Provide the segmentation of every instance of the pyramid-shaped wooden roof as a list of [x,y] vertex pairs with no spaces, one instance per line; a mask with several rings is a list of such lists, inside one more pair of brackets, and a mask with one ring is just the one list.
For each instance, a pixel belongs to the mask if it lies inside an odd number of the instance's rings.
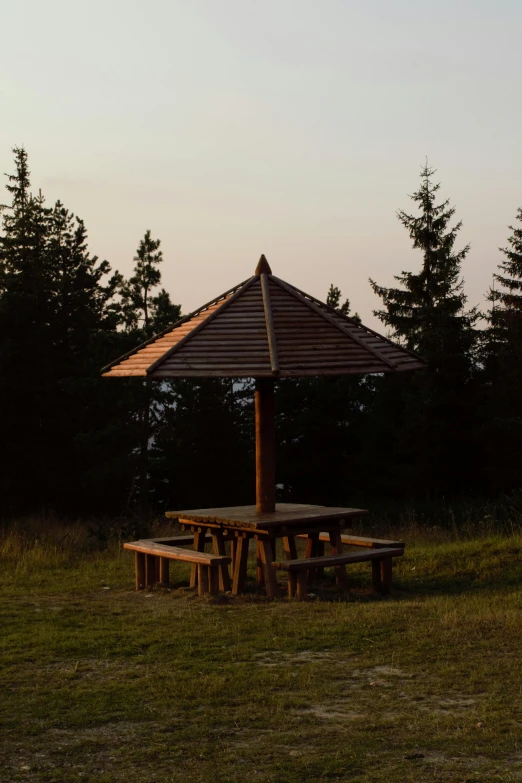
[[273,275],[266,259],[262,255],[254,276],[218,297],[112,363],[102,371],[105,377],[126,377],[133,376],[155,378],[182,377],[282,377],[399,372],[425,367],[425,362],[418,356]]

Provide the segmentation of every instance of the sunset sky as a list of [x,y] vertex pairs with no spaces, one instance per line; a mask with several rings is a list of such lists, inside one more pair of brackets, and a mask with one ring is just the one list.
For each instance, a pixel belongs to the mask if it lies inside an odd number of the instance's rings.
[[331,282],[339,286],[366,323],[377,326],[372,310],[380,304],[368,285],[368,276],[386,285],[402,270],[418,270],[420,259],[394,212],[413,207],[407,196],[418,187],[418,173],[427,156],[463,224],[458,246],[472,243],[463,271],[470,303],[482,306],[494,270],[522,200],[522,3],[518,0],[442,0],[438,2],[395,0],[135,0],[5,0],[2,5],[0,171],[12,171],[12,146],[24,144],[28,151],[34,189],[41,187],[49,203],[59,198],[87,223],[91,250],[128,274],[138,242],[148,228],[163,241],[165,287],[187,312],[252,274],[260,253],[265,253],[275,274],[323,299]]

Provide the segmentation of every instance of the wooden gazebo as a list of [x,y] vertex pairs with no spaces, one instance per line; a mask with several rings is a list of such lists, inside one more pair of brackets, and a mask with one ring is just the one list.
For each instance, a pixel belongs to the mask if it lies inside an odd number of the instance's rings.
[[203,306],[109,365],[102,372],[105,377],[145,377],[151,379],[201,377],[255,378],[256,440],[256,509],[259,514],[275,512],[275,475],[274,380],[284,377],[402,372],[424,367],[425,363],[420,357],[273,275],[266,258],[262,255],[253,276]]

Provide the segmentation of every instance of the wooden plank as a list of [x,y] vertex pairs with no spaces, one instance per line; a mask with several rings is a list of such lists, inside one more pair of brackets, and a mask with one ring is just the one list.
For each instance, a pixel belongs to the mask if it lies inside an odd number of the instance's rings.
[[378,351],[370,346],[366,346],[359,336],[349,331],[344,324],[336,319],[331,315],[313,302],[303,296],[296,290],[278,278],[272,277],[274,281],[291,295],[295,297],[306,306],[343,332],[346,336],[367,349],[371,353],[381,362],[390,369],[395,370],[395,365],[387,358],[379,354]]
[[340,555],[328,555],[321,557],[291,561],[278,561],[272,563],[273,567],[279,570],[305,570],[311,567],[319,565],[325,567],[329,567],[352,563],[386,559],[390,557],[401,557],[405,552],[399,548],[397,549],[374,549],[357,552],[344,553]]
[[165,516],[174,519],[187,519],[193,522],[215,523],[254,529],[258,528],[267,529],[276,526],[290,526],[297,524],[346,519],[368,514],[367,510],[363,509],[332,507],[328,507],[306,504],[278,503],[274,512],[258,513],[255,506],[243,506],[175,511],[167,511]]
[[124,548],[133,551],[138,551],[143,552],[151,557],[155,557],[162,556],[171,559],[191,563],[205,563],[209,565],[218,565],[224,562],[230,562],[230,558],[202,552],[167,546],[157,544],[153,541],[143,540],[144,541],[131,542],[124,544]]
[[272,314],[268,280],[267,274],[264,273],[260,275],[265,318],[266,324],[271,364],[272,372],[276,374],[279,372],[279,365],[277,347],[276,336]]
[[261,548],[261,556],[263,564],[266,592],[268,598],[273,599],[280,596],[280,592],[276,577],[276,572],[272,565],[272,549],[271,540],[264,538],[259,541]]
[[135,551],[135,566],[136,586],[136,590],[140,590],[145,588],[146,584],[146,577],[145,554],[141,552]]
[[[151,539],[156,543],[165,545],[170,546],[192,546],[194,542],[194,534],[188,534],[190,535],[181,536],[157,538]],[[212,539],[211,535],[205,535],[205,543],[211,543]]]
[[[353,535],[351,534],[342,534],[341,538],[343,545],[368,547],[377,548],[383,548],[392,547],[394,548],[405,547],[405,543],[401,541],[396,541],[379,539]],[[328,532],[321,532],[319,535],[319,540],[323,542],[328,542],[330,539]],[[304,539],[307,538],[307,535],[298,533],[296,537]]]
[[203,320],[198,324],[186,335],[168,350],[164,356],[154,362],[149,368],[149,372],[152,372],[158,368],[158,366],[173,355],[175,351],[179,351],[187,341],[194,338],[204,327],[221,313],[228,307],[245,291],[255,282],[256,278],[253,277],[248,280],[238,289],[232,294],[221,302],[219,306],[215,309]]

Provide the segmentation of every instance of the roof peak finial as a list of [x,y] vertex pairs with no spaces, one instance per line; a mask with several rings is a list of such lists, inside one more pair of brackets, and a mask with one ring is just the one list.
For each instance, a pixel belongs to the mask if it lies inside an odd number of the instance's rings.
[[255,275],[258,276],[262,274],[273,274],[267,260],[264,254],[262,254],[258,263],[255,270]]

